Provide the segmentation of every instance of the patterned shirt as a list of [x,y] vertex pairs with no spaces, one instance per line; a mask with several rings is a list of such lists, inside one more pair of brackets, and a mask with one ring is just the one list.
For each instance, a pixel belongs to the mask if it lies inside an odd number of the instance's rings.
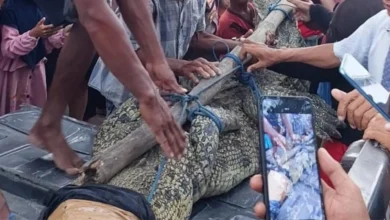
[[[182,59],[186,53],[189,47],[191,41],[196,32],[205,30],[205,19],[206,1],[202,0],[149,0],[151,13],[155,24],[157,34],[166,57],[171,58]],[[94,68],[94,69],[89,82],[89,86],[97,90],[117,107],[129,98],[130,94],[108,69],[100,58]],[[128,29],[128,33],[134,49],[139,49],[139,46],[130,31]]]
[[[192,38],[196,32],[205,30],[206,26],[205,17],[206,5],[206,1],[202,0],[150,0],[150,7],[153,17],[158,37],[166,57],[171,58],[182,59],[188,50]],[[139,47],[134,37],[130,34],[130,38],[135,48],[138,49]]]

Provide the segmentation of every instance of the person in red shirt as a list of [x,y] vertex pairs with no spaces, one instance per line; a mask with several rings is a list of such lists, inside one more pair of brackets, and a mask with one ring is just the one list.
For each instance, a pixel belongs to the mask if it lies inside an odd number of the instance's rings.
[[237,38],[247,34],[251,30],[253,30],[260,20],[256,8],[253,3],[248,0],[231,0],[229,8],[224,12],[220,18],[219,22],[219,26],[217,32],[217,36],[222,38],[227,39]]

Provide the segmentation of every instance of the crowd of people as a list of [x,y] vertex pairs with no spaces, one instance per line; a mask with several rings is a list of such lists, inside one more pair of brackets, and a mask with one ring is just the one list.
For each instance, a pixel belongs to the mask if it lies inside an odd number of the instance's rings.
[[[184,94],[188,91],[180,83],[183,77],[197,83],[202,79],[207,79],[220,74],[215,58],[210,56],[213,52],[220,56],[237,46],[242,46],[241,57],[251,54],[255,61],[248,66],[248,71],[264,68],[269,68],[291,77],[309,80],[311,84],[310,92],[316,93],[320,82],[330,82],[332,89],[332,106],[336,109],[340,120],[348,122],[349,128],[342,131],[343,137],[340,141],[347,145],[359,139],[373,139],[390,149],[390,125],[337,71],[344,53],[351,54],[389,91],[390,39],[388,33],[390,26],[390,0],[346,0],[338,2],[331,0],[312,1],[304,0],[287,0],[294,6],[297,25],[308,45],[321,45],[302,48],[279,49],[245,39],[252,34],[260,19],[255,6],[250,0],[209,0],[205,1],[185,0],[181,1],[163,0],[138,1],[118,0],[65,0],[65,5],[59,6],[63,23],[51,24],[55,19],[43,1],[21,0],[1,0],[0,116],[18,110],[21,104],[31,104],[43,108],[42,114],[30,133],[30,140],[34,145],[42,147],[53,153],[56,166],[69,174],[77,174],[83,162],[70,148],[61,133],[60,121],[67,107],[71,116],[83,120],[88,104],[102,98],[106,116],[133,95],[138,101],[141,114],[167,156],[179,159],[185,151],[184,147],[186,140],[183,129],[175,121],[166,102],[160,95],[160,91]],[[319,149],[320,168],[329,178],[334,188],[323,182],[326,215],[328,219],[369,219],[360,191],[337,162],[332,159],[324,149]],[[251,182],[252,188],[261,192],[261,178],[255,175]],[[9,215],[9,211],[0,198],[0,219]],[[258,204],[255,208],[257,215],[264,216],[265,204]],[[99,95],[88,97],[88,86],[97,91]]]

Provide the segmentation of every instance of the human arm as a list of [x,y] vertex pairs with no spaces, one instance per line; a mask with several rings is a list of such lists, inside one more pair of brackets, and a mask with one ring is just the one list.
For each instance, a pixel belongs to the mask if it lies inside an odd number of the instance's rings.
[[278,144],[280,146],[286,147],[286,139],[274,129],[267,119],[267,118],[264,117],[263,119],[264,127],[264,132],[270,136],[272,140]]
[[259,61],[248,68],[249,71],[253,71],[254,69],[265,68],[278,63],[287,62],[299,62],[309,64],[313,66],[324,68],[334,68],[339,66],[342,59],[345,54],[348,53],[355,57],[363,66],[367,67],[368,63],[368,55],[371,47],[372,41],[376,33],[375,27],[377,22],[385,16],[384,11],[371,18],[357,29],[351,36],[341,41],[331,44],[325,44],[318,46],[302,48],[289,48],[275,49],[269,48],[264,45],[255,43],[245,39],[241,52],[241,58],[245,57],[247,53],[254,55],[254,57]]
[[36,46],[38,42],[38,39],[34,37],[30,36],[30,32],[26,32],[26,33],[20,35],[17,29],[4,25],[3,24],[1,33],[2,33],[1,47],[1,51],[3,56],[8,58],[13,59],[26,55],[32,51]]
[[258,44],[246,39],[243,44],[240,53],[240,57],[243,59],[249,54],[253,55],[254,60],[258,62],[253,64],[248,67],[248,71],[252,72],[257,69],[264,68],[280,63],[285,62],[296,62],[305,63],[314,66],[322,68],[334,68],[340,65],[340,60],[336,56],[333,51],[333,44],[326,44],[318,46],[301,48],[286,48],[276,49],[270,48],[263,44]]
[[139,45],[148,55],[145,59],[145,66],[156,85],[164,90],[183,94],[186,90],[178,85],[173,73],[169,67],[163,51],[157,37],[150,8],[150,1],[138,1],[116,0],[122,14],[124,20]]
[[[175,59],[171,58],[167,58],[168,65],[175,74],[175,75],[180,76],[186,77],[186,78],[191,80],[195,83],[199,82],[197,75],[199,75],[203,78],[207,79],[215,76],[220,74],[221,72],[216,66],[216,65],[202,58],[200,58],[190,61]],[[143,49],[139,48],[136,52],[141,61],[145,64],[146,55]]]
[[238,46],[240,42],[229,39],[224,39],[220,37],[210,34],[204,31],[199,31],[197,32],[196,32],[191,41],[190,45],[191,49],[199,51],[202,51],[212,53],[214,48],[216,54],[224,54],[228,52],[227,49],[231,50]]
[[[177,158],[182,156],[185,146],[185,137],[184,132],[181,128],[175,121],[167,105],[158,92],[156,87],[134,51],[132,48],[130,41],[123,27],[113,11],[112,11],[104,0],[74,0],[75,5],[79,14],[80,24],[76,27],[85,29],[92,41],[96,50],[104,62],[114,75],[138,100],[141,115],[167,156]],[[74,25],[69,36],[71,37],[73,32],[76,30]]]

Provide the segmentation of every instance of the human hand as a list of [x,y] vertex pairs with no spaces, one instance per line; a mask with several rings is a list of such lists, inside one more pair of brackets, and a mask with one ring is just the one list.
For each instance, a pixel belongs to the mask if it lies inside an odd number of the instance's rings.
[[167,92],[177,93],[180,94],[184,94],[188,91],[187,90],[180,86],[177,81],[173,72],[165,61],[157,64],[150,62],[146,62],[145,67],[148,72],[149,73],[151,78],[154,82],[157,87]]
[[390,131],[386,130],[385,127],[387,123],[387,122],[383,116],[379,114],[377,114],[369,123],[367,128],[364,132],[364,134],[363,139],[368,140],[374,140],[378,142],[384,147],[390,150]]
[[49,37],[57,33],[62,27],[57,27],[55,28],[52,24],[48,25],[45,25],[44,23],[46,19],[47,18],[42,18],[36,25],[32,30],[31,28],[29,35],[35,38],[45,37]]
[[339,120],[344,121],[346,118],[350,126],[350,127],[354,129],[356,128],[360,130],[366,129],[371,119],[375,117],[378,112],[371,105],[357,90],[353,90],[352,92],[346,93],[342,91],[337,89],[332,89],[332,95],[339,103],[337,113]]
[[200,75],[202,78],[207,79],[221,74],[221,72],[219,68],[215,65],[215,63],[210,62],[203,58],[199,58],[192,61],[189,61],[182,65],[177,72],[178,75],[183,76],[191,80],[195,83],[199,83],[199,79],[198,78],[195,74]]
[[[344,219],[365,220],[369,220],[369,216],[360,190],[348,176],[339,163],[333,159],[325,149],[321,148],[318,152],[319,163],[322,170],[330,179],[335,189],[333,189],[327,185],[324,181],[322,181],[325,210],[327,219]],[[261,193],[263,185],[261,175],[256,175],[251,178],[250,183],[252,189]],[[257,203],[254,209],[256,216],[263,218],[266,213],[266,206],[262,203]]]
[[278,62],[277,54],[276,54],[278,50],[276,49],[270,48],[265,45],[266,44],[261,44],[251,41],[248,39],[244,39],[240,53],[240,57],[242,60],[246,58],[248,54],[253,55],[252,59],[253,59],[255,63],[249,66],[247,70],[251,72],[257,69],[260,69],[268,67]]
[[286,148],[287,144],[287,141],[285,137],[278,133],[277,135],[273,136],[272,135],[272,140],[279,146],[284,147],[282,148]]
[[145,101],[141,99],[139,101],[139,106],[141,115],[145,122],[149,127],[155,136],[157,141],[167,157],[175,158],[179,158],[183,155],[185,148],[186,141],[186,137],[184,132],[180,125],[174,119],[167,104],[161,97],[159,94],[155,94],[155,97]]
[[288,0],[288,1],[296,6],[295,13],[294,15],[296,19],[297,20],[305,22],[309,22],[311,21],[310,12],[310,7],[313,3],[312,1],[308,0]]

